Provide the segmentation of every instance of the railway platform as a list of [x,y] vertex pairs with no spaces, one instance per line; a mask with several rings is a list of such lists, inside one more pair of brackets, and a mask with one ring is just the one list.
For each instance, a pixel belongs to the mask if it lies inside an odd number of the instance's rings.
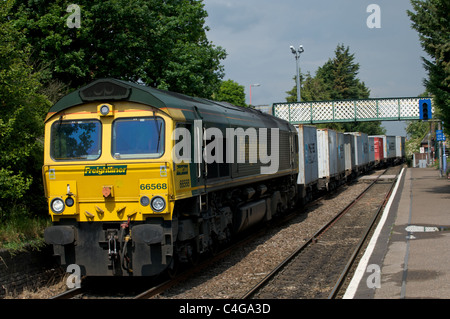
[[439,171],[432,168],[405,168],[402,172],[378,225],[364,254],[361,259],[343,298],[348,299],[446,299],[450,299],[450,180],[440,177]]

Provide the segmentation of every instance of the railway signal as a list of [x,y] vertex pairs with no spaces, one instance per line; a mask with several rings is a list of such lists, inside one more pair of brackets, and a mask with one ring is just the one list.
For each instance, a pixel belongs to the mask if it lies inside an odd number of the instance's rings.
[[423,120],[428,120],[432,118],[431,104],[431,100],[429,99],[420,99],[419,102],[419,107],[420,119]]

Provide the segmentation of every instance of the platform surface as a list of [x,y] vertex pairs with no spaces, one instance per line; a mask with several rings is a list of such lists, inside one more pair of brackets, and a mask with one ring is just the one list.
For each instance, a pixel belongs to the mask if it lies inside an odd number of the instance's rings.
[[360,263],[344,297],[350,299],[397,299],[420,298],[450,299],[450,180],[440,177],[439,172],[432,168],[405,168],[402,173],[380,223],[372,238],[368,248]]

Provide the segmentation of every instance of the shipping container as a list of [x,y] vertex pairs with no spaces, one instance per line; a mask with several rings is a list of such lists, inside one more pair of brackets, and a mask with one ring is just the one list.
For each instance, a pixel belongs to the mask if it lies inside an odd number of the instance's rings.
[[299,154],[299,172],[297,184],[307,186],[313,183],[317,183],[318,177],[318,170],[317,135],[315,126],[301,125],[296,126],[298,132]]
[[336,131],[329,129],[317,129],[318,158],[318,166],[319,178],[329,178],[334,176],[338,173],[337,158],[337,136]]
[[404,158],[406,154],[405,149],[405,137],[400,136],[396,136],[396,157],[400,159]]
[[368,138],[369,148],[369,164],[372,165],[375,163],[375,146],[374,139],[372,138]]
[[355,154],[354,145],[354,136],[349,134],[344,134],[344,141],[345,161],[345,168],[346,174],[347,176],[351,174],[354,170],[355,169],[354,164],[355,166],[354,157],[354,152]]
[[395,159],[396,155],[396,137],[394,136],[386,136],[385,145],[384,144],[385,150],[385,158],[390,159],[390,160]]
[[[339,133],[330,129],[318,129],[317,132],[318,158],[318,166],[319,176],[318,188],[323,189],[332,190],[341,184],[346,181],[345,158],[345,139],[342,137],[339,138]],[[341,146],[338,145],[340,140]]]
[[346,135],[353,139],[352,148],[352,158],[353,164],[352,162],[353,169],[352,167],[352,172],[356,174],[366,171],[369,165],[369,139],[367,133],[357,132],[347,132]]
[[375,162],[378,163],[382,162],[384,158],[384,149],[383,144],[384,146],[384,141],[382,137],[369,136],[369,140],[373,140],[374,146],[374,148]]
[[394,136],[378,135],[374,135],[371,137],[378,137],[383,139],[383,152],[384,160],[387,161],[392,161],[396,156],[396,137]]
[[337,132],[337,145],[338,149],[337,158],[337,169],[340,174],[346,170],[345,164],[345,148],[344,135],[343,133]]

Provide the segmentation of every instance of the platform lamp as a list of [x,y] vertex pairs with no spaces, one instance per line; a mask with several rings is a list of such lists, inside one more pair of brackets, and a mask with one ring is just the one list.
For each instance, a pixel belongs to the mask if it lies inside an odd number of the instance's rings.
[[300,45],[298,50],[297,50],[292,46],[290,46],[291,51],[294,55],[296,60],[296,64],[297,80],[297,102],[299,102],[301,101],[300,90],[300,81],[299,66],[299,62],[300,54],[304,52],[303,46],[301,45]]

